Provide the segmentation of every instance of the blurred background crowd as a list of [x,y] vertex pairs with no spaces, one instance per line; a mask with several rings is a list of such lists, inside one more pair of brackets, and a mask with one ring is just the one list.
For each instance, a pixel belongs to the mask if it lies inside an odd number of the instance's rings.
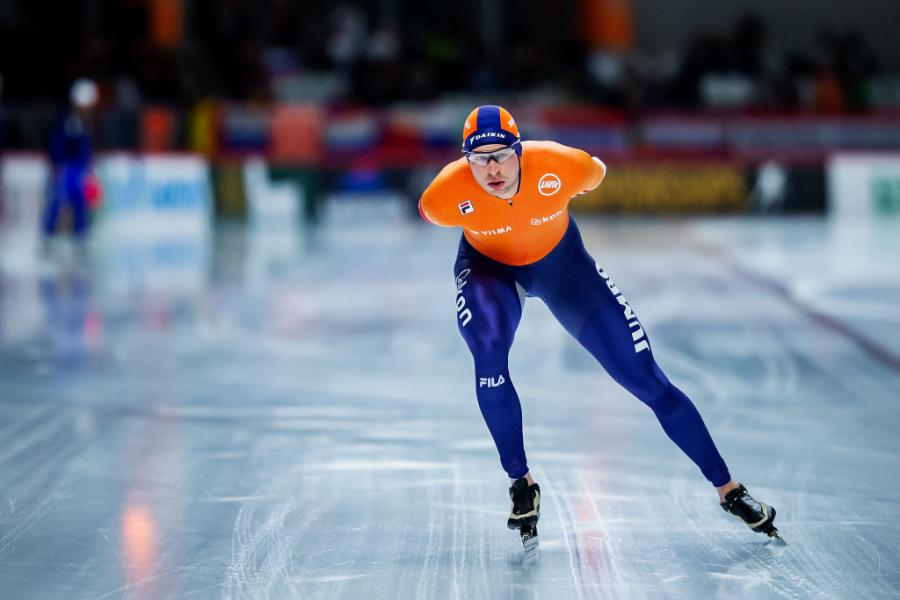
[[[145,157],[184,151],[203,158],[209,170],[216,215],[246,216],[253,193],[249,181],[285,180],[298,189],[303,213],[313,217],[333,194],[399,194],[409,208],[439,166],[458,156],[460,122],[476,103],[501,103],[516,115],[526,139],[552,139],[601,155],[615,166],[602,192],[577,204],[583,208],[641,212],[721,212],[747,209],[825,211],[828,158],[840,150],[893,151],[900,148],[900,3],[875,0],[824,0],[814,3],[788,3],[778,0],[723,0],[712,4],[688,0],[464,0],[436,4],[401,0],[74,0],[64,3],[30,0],[0,0],[0,150],[21,162],[7,169],[7,222],[12,188],[23,190],[22,153],[45,152],[67,109],[77,79],[95,86],[89,108],[78,116],[98,157],[125,150]],[[882,206],[900,205],[892,180],[876,185]],[[96,188],[114,189],[101,161],[83,170],[99,172]],[[264,160],[260,178],[246,174],[248,158]]]
[[890,23],[900,22],[900,7],[893,3],[826,1],[810,7],[732,0],[709,6],[685,1],[625,0],[470,0],[433,4],[406,0],[346,1],[305,0],[74,0],[66,3],[0,0],[0,74],[2,78],[6,148],[39,147],[58,104],[76,77],[91,77],[100,86],[102,122],[97,142],[106,147],[138,147],[141,142],[141,110],[158,105],[171,112],[175,137],[168,145],[186,148],[191,112],[225,100],[270,107],[273,103],[382,106],[404,102],[432,102],[465,95],[512,97],[545,104],[584,103],[634,114],[663,110],[805,111],[815,114],[844,114],[900,107],[900,45]]
[[[764,3],[747,3],[738,10],[695,6],[691,12],[712,11],[717,18],[708,24],[691,14],[669,19],[679,34],[659,42],[638,27],[643,15],[680,10],[678,3],[571,0],[553,3],[530,0],[472,0],[434,5],[400,0],[349,2],[266,0],[77,0],[65,3],[0,1],[0,48],[9,101],[56,101],[73,78],[86,75],[103,84],[106,106],[127,109],[148,101],[189,105],[207,97],[265,101],[332,101],[378,103],[439,98],[451,92],[542,92],[545,96],[589,100],[636,110],[666,107],[707,108],[727,103],[761,109],[860,110],[885,101],[871,90],[883,75],[900,70],[900,49],[858,18],[848,23],[844,17],[858,13],[858,5],[844,15],[834,0],[835,11],[796,11],[790,30],[773,29],[791,38],[774,38]],[[716,97],[715,84],[732,86],[731,99]],[[900,17],[896,10],[884,6],[885,17]],[[885,58],[877,58],[876,44]]]

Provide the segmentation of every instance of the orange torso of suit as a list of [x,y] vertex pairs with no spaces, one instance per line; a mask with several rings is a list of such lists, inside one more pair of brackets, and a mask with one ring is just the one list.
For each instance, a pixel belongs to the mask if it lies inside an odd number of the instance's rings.
[[510,199],[502,199],[485,192],[475,179],[464,157],[444,167],[423,194],[419,204],[420,213],[428,221],[441,226],[458,226],[463,228],[465,237],[473,247],[486,256],[504,264],[520,266],[532,263],[546,256],[563,237],[569,224],[568,204],[572,197],[599,185],[606,172],[602,162],[583,151],[553,142],[530,141],[522,143],[519,191]]

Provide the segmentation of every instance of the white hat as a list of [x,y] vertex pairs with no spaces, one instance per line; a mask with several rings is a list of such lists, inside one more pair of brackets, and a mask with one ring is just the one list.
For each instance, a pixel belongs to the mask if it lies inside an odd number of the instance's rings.
[[70,91],[70,102],[77,107],[82,108],[93,107],[97,102],[99,94],[97,86],[92,80],[85,78],[79,78],[72,85]]

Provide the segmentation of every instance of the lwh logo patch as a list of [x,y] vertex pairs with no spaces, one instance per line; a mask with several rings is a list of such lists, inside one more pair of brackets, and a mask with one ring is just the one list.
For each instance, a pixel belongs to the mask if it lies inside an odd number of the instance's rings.
[[540,179],[538,183],[538,190],[541,195],[546,196],[550,196],[556,194],[561,188],[561,182],[559,177],[553,173],[545,173]]
[[475,209],[470,200],[466,200],[458,204],[459,209],[461,214],[465,215],[475,211]]

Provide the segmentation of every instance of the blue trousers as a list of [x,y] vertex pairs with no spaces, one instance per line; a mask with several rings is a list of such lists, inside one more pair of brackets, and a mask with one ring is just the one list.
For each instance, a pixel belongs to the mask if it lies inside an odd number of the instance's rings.
[[502,467],[511,479],[517,479],[529,472],[523,441],[522,414],[519,399],[509,373],[508,356],[521,315],[525,295],[541,298],[559,322],[604,368],[614,380],[651,408],[669,438],[698,466],[705,477],[716,487],[730,481],[730,474],[696,408],[687,396],[670,382],[655,361],[646,333],[627,301],[605,271],[587,253],[574,220],[570,219],[568,230],[557,246],[546,256],[535,263],[518,267],[502,264],[482,255],[462,237],[454,270],[457,286],[456,306],[459,329],[474,358],[476,394],[481,412],[498,450]]
[[70,165],[64,165],[59,169],[53,180],[43,221],[43,232],[48,236],[54,234],[62,207],[67,203],[71,205],[73,218],[73,233],[79,237],[84,235],[88,227],[88,206],[84,190],[84,182],[88,172],[83,167]]

